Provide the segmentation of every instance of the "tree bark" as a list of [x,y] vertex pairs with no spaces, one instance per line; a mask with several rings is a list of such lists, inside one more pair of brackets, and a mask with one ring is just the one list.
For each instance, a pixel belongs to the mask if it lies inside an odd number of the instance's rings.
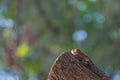
[[[92,69],[88,67],[90,66],[87,67],[83,64],[82,59],[79,58],[79,60],[76,55],[74,55],[70,52],[64,52],[62,53],[61,53],[55,61],[49,73],[48,78],[47,80],[110,80],[110,78],[106,75],[103,74],[103,76],[99,76],[99,75],[95,73],[96,72],[89,69]],[[96,71],[96,68],[95,69]],[[99,74],[99,71],[98,72]]]

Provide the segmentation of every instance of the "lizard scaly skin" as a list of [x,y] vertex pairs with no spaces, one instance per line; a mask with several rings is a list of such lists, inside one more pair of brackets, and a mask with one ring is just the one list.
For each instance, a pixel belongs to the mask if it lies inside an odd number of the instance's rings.
[[110,80],[108,75],[106,74],[98,68],[97,68],[90,58],[79,50],[80,49],[74,49],[70,51],[72,52],[71,53],[76,56],[78,56],[80,60],[83,65],[94,73],[98,75],[101,79],[102,80]]

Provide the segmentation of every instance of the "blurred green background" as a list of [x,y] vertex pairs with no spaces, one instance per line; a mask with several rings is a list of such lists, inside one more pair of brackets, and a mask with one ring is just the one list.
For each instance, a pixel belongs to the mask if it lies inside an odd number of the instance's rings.
[[108,73],[113,77],[113,80],[120,80],[120,0],[0,0],[0,80],[46,80],[50,69],[55,59],[61,52],[65,51],[69,51],[74,48],[78,48],[88,55],[99,68]]

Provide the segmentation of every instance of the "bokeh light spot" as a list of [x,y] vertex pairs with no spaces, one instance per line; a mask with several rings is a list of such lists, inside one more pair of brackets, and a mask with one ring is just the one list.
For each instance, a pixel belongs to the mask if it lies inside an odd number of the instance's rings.
[[113,80],[120,80],[120,73],[118,72],[113,76]]
[[78,2],[77,5],[78,10],[83,11],[87,10],[86,9],[86,4],[85,3],[81,1],[82,2]]
[[83,17],[83,21],[86,22],[91,22],[92,18],[91,14],[85,14]]
[[91,2],[96,2],[96,0],[88,0]]
[[74,41],[77,42],[82,41],[86,39],[87,39],[87,32],[84,30],[77,30],[79,31],[75,31],[73,34],[73,36],[72,36]]
[[101,24],[105,22],[105,18],[103,14],[95,12],[94,15],[96,22]]
[[12,19],[8,19],[0,18],[0,27],[11,28],[14,26],[14,21]]
[[18,75],[17,75],[13,73],[4,71],[5,70],[0,70],[0,80],[19,80],[19,79]]
[[70,4],[74,4],[78,1],[74,0],[68,0],[68,3]]
[[16,51],[17,52],[16,55],[22,58],[27,56],[29,52],[29,46],[25,43],[23,43],[19,45]]

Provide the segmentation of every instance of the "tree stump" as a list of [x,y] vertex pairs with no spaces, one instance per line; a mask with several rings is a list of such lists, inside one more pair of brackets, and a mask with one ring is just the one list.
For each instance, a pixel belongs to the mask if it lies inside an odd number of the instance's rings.
[[[61,53],[55,61],[49,73],[48,78],[47,80],[110,80],[109,76],[107,75],[103,72],[97,68],[96,67],[92,62],[88,63],[87,62],[87,65],[85,61],[83,61],[84,55],[85,57],[86,55],[81,52],[80,51],[79,49],[74,49],[74,52],[75,52],[79,51],[80,55],[82,53],[83,57],[82,55],[83,58],[79,57],[81,56],[76,55],[73,54],[75,53],[70,52],[65,52]],[[92,67],[91,68],[91,63],[92,63]],[[89,58],[88,56],[87,58]],[[86,61],[88,61],[87,59]]]

